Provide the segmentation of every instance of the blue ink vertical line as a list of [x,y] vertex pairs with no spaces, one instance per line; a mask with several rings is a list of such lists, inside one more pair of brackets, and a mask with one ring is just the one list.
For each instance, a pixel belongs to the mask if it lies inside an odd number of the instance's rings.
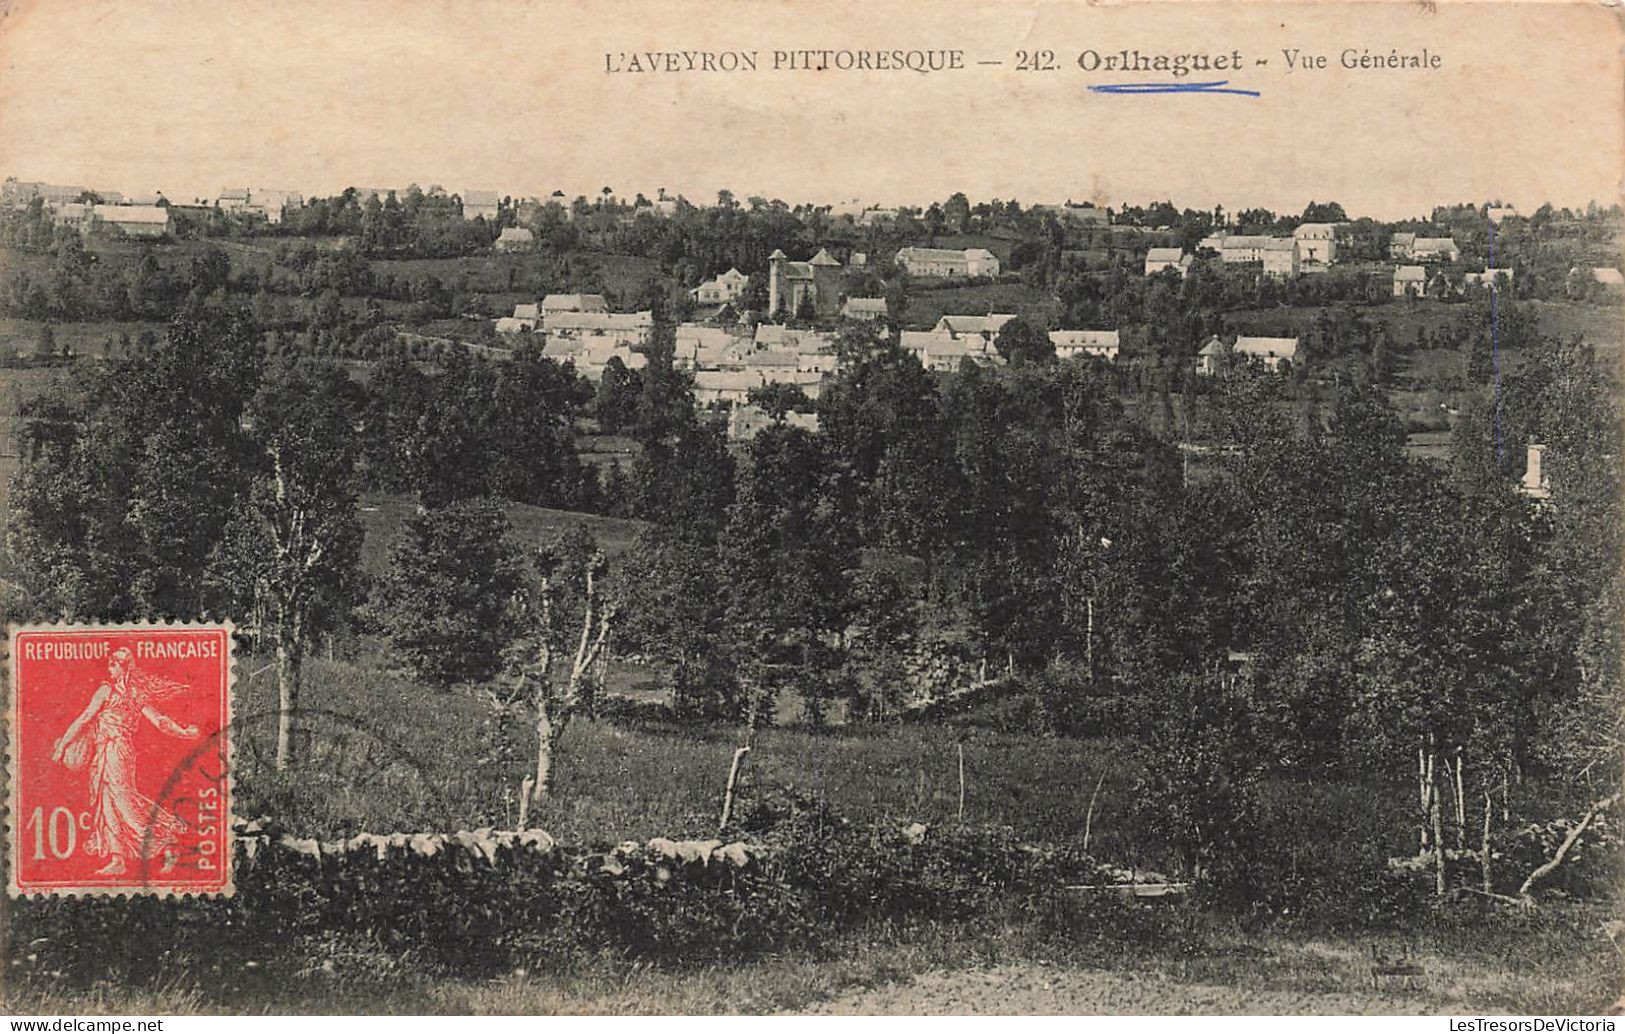
[[[1498,344],[1498,291],[1492,278],[1490,295],[1491,305],[1491,321],[1492,355],[1494,366],[1494,426],[1495,448],[1497,467],[1504,467],[1505,462],[1502,432],[1501,393],[1501,360]],[[1495,225],[1493,220],[1489,220],[1489,269],[1495,269]]]

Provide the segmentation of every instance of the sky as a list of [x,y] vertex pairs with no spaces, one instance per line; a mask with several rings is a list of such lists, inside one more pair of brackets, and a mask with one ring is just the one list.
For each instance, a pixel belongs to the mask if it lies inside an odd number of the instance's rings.
[[[1351,214],[1393,218],[1427,213],[1436,203],[1501,199],[1523,208],[1618,201],[1625,162],[1625,102],[1619,14],[1581,3],[1297,4],[1230,2],[1079,3],[1068,0],[766,0],[669,2],[469,0],[0,0],[0,175],[189,199],[239,185],[329,193],[345,187],[491,189],[514,195],[676,192],[705,203],[720,189],[796,202],[930,203],[954,192],[1033,203],[1085,199],[1114,206],[1169,198],[1182,207],[1295,211],[1311,200],[1341,202]],[[1105,94],[1088,86],[1174,79],[1080,69],[1079,54],[1244,52],[1244,68],[1179,81],[1220,79],[1260,94]],[[905,71],[771,71],[772,51],[802,48],[963,50],[967,69],[928,74]],[[606,73],[606,54],[702,49],[758,52],[758,72]],[[1349,70],[1338,63],[1342,50],[1414,54],[1439,54],[1438,70]],[[1016,51],[1052,50],[1054,70],[1017,71]],[[1284,49],[1326,56],[1327,69],[1287,70]]]

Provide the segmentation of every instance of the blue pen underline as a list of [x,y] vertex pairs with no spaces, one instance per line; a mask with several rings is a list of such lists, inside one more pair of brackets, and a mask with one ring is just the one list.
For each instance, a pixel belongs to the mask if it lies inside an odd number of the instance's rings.
[[1175,83],[1132,83],[1091,85],[1086,88],[1091,92],[1113,94],[1203,93],[1208,94],[1224,94],[1257,97],[1261,95],[1259,91],[1228,86],[1228,80],[1209,82]]

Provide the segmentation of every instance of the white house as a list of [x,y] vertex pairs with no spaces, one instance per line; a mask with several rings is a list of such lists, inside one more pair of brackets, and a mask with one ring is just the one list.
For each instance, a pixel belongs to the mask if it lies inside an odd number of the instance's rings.
[[1193,256],[1184,252],[1180,247],[1156,247],[1148,250],[1144,263],[1144,276],[1151,276],[1164,270],[1171,269],[1178,271],[1183,276],[1187,276],[1193,261]]
[[1500,278],[1504,277],[1506,284],[1510,286],[1513,280],[1514,274],[1512,269],[1490,267],[1481,272],[1469,272],[1464,275],[1464,283],[1483,287],[1497,291],[1500,287]]
[[501,252],[513,252],[530,250],[534,245],[534,235],[530,229],[521,227],[505,227],[493,245],[494,250]]
[[249,209],[263,215],[270,224],[280,224],[283,220],[285,209],[291,207],[297,208],[304,203],[303,195],[296,191],[268,188],[254,188],[250,193]]
[[1402,265],[1395,268],[1393,276],[1393,297],[1425,297],[1427,276],[1424,267],[1417,265]]
[[604,296],[599,294],[548,294],[541,300],[541,314],[570,312],[607,313],[608,307]]
[[462,215],[465,220],[472,220],[482,217],[492,222],[497,216],[501,199],[498,192],[486,190],[465,190],[462,195]]
[[743,369],[743,354],[753,348],[751,341],[724,328],[693,323],[683,323],[676,326],[673,359],[674,366],[692,370]]
[[1005,323],[1016,317],[1012,314],[992,314],[985,316],[944,315],[931,331],[904,331],[901,335],[901,347],[915,356],[927,370],[955,372],[967,357],[980,365],[998,364],[1004,361],[995,348],[996,336]]
[[1235,263],[1262,262],[1264,258],[1264,252],[1271,238],[1265,235],[1228,235],[1224,239],[1220,256],[1222,261],[1228,264]]
[[1298,337],[1281,337],[1239,336],[1232,349],[1234,355],[1245,358],[1261,360],[1266,366],[1278,371],[1295,358],[1299,344]]
[[1120,336],[1118,330],[1057,330],[1049,332],[1048,336],[1060,360],[1096,357],[1111,361],[1115,360],[1119,352]]
[[1228,356],[1245,360],[1258,360],[1275,371],[1279,371],[1296,356],[1300,339],[1296,337],[1239,336],[1234,343],[1228,345],[1215,335],[1197,353],[1199,371],[1205,374],[1215,374]]
[[1299,242],[1293,238],[1273,238],[1267,238],[1262,253],[1263,272],[1266,276],[1283,277],[1297,276],[1300,271],[1300,259]]
[[690,291],[690,295],[698,304],[719,304],[737,302],[744,296],[749,278],[735,268],[730,267],[726,272],[702,283]]
[[911,277],[930,278],[997,276],[1000,271],[1000,264],[996,256],[986,249],[974,248],[959,250],[908,246],[898,250],[895,259],[897,266]]
[[234,211],[249,208],[251,194],[250,189],[245,188],[229,188],[221,190],[216,201],[216,207],[223,211]]
[[1293,237],[1298,246],[1298,259],[1303,272],[1313,272],[1325,269],[1336,261],[1336,226],[1330,223],[1302,223],[1294,231]]
[[886,319],[888,315],[888,307],[884,297],[853,297],[845,300],[841,310],[841,316],[850,319],[867,320]]
[[88,214],[92,220],[113,227],[129,237],[160,237],[170,233],[172,226],[170,210],[163,206],[111,205],[96,205],[91,207]]
[[1439,260],[1451,262],[1459,261],[1461,251],[1452,237],[1416,237],[1411,246],[1409,257],[1414,260]]
[[548,312],[543,310],[542,328],[550,343],[563,340],[574,340],[598,342],[615,342],[628,348],[648,344],[653,331],[653,315],[649,310],[633,313],[622,313],[563,311]]

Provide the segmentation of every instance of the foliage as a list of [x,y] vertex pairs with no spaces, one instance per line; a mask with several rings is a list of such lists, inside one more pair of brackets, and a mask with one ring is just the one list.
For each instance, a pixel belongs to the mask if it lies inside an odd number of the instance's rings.
[[518,604],[523,588],[523,564],[509,536],[509,524],[499,505],[486,498],[425,508],[409,519],[390,551],[390,568],[371,607],[371,621],[383,630],[404,661],[425,680],[442,685],[487,679],[501,667],[503,652],[517,634]]

